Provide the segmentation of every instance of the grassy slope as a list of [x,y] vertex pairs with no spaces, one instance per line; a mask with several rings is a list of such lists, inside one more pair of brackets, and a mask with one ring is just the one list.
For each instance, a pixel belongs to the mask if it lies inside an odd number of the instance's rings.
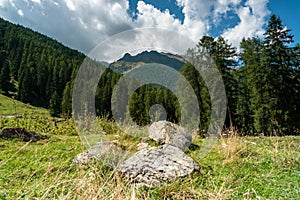
[[[39,120],[25,117],[12,119],[0,118],[0,126],[21,126],[52,136],[49,140],[36,143],[25,143],[18,141],[8,141],[0,140],[0,199],[43,199],[47,198],[55,199],[176,199],[297,199],[300,195],[300,155],[299,151],[300,137],[233,137],[221,139],[208,156],[202,160],[197,159],[198,150],[190,150],[189,155],[196,159],[202,167],[202,173],[196,173],[190,177],[177,180],[159,187],[150,188],[137,188],[122,180],[108,168],[103,166],[99,163],[93,163],[88,166],[81,168],[71,166],[73,157],[85,149],[76,133],[71,119],[55,126],[50,119]],[[115,132],[108,136],[126,145],[128,149],[135,151],[135,146],[141,139],[132,137],[120,132]],[[106,128],[113,130],[113,124],[101,122]],[[195,138],[194,145],[201,145],[201,139]]]
[[0,94],[0,116],[19,115],[21,115],[27,113],[31,114],[33,113],[45,115],[48,115],[48,111],[46,109],[42,108],[33,107],[33,106],[26,104],[23,103]]

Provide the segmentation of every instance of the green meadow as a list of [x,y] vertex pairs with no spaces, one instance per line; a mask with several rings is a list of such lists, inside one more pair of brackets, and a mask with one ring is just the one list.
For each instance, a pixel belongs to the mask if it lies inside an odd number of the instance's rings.
[[[0,128],[9,127],[23,127],[35,132],[51,136],[46,140],[42,140],[35,143],[31,142],[26,143],[17,139],[11,140],[0,139],[0,199],[141,199],[298,199],[300,195],[300,136],[274,137],[242,137],[234,131],[230,131],[230,135],[220,139],[207,156],[203,159],[199,159],[199,153],[203,139],[199,137],[194,138],[192,148],[188,151],[188,155],[195,159],[201,166],[201,171],[196,173],[189,177],[177,179],[171,182],[167,182],[158,187],[138,187],[125,181],[109,167],[105,166],[100,162],[93,162],[83,167],[72,166],[73,157],[87,148],[82,143],[77,133],[72,119],[67,120],[50,117],[46,110],[25,105],[1,95],[1,104],[0,113],[7,115],[19,114],[19,117],[9,118],[5,116],[0,116]],[[125,147],[127,151],[136,152],[136,145],[143,139],[131,136],[131,132],[146,132],[147,128],[140,129],[136,128],[128,129],[126,133],[119,130],[114,123],[99,118],[99,123],[107,133],[108,139],[114,140]]]

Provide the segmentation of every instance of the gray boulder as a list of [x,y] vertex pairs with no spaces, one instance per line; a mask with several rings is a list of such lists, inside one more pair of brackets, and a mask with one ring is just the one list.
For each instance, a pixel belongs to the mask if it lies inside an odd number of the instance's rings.
[[167,121],[157,121],[159,122],[155,122],[150,126],[149,131],[149,137],[154,140],[160,143],[161,144],[170,144],[179,148],[185,152],[190,145],[192,141],[192,135],[190,134],[182,127]]
[[73,160],[73,165],[80,166],[86,165],[93,160],[100,161],[102,164],[107,165],[111,167],[115,167],[119,164],[118,163],[125,160],[124,153],[124,152],[121,147],[117,144],[113,142],[98,142],[96,145],[85,151],[75,156]]
[[131,157],[126,160],[117,168],[117,172],[123,177],[134,183],[141,185],[152,186],[157,186],[161,184],[161,181],[166,181],[175,179],[179,177],[183,177],[187,176],[196,171],[200,170],[198,163],[191,158],[185,155],[183,151],[176,147],[168,144],[157,147],[153,147],[139,151]]

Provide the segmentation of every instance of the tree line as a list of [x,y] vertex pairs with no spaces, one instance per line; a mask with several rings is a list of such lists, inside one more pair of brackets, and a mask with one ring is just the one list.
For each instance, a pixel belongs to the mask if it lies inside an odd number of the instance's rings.
[[[224,128],[235,127],[244,135],[254,135],[259,134],[276,135],[299,134],[300,124],[300,97],[299,93],[300,81],[300,44],[293,45],[293,35],[282,23],[278,16],[272,14],[263,38],[255,38],[243,39],[240,44],[240,52],[221,37],[215,38],[208,36],[203,36],[193,51],[204,49],[213,59],[222,76],[226,90],[227,100],[226,116]],[[23,102],[38,106],[49,108],[51,115],[68,117],[72,116],[72,92],[75,78],[78,70],[85,57],[82,53],[68,48],[54,40],[19,25],[14,25],[0,18],[0,91],[7,96],[13,96]],[[166,110],[168,120],[176,123],[180,121],[180,105],[175,95],[169,90],[161,86],[148,84],[137,89],[130,98],[127,112],[138,125],[145,125],[150,123],[149,109],[156,104],[161,104]],[[199,129],[200,134],[204,134],[210,122],[211,109],[210,96],[206,85],[198,71],[190,63],[186,63],[180,70],[181,74],[185,76],[194,90],[197,97],[201,115]],[[112,105],[116,100],[111,97],[116,84],[122,76],[107,68],[98,84],[95,99],[96,114],[102,117],[113,118]],[[90,60],[94,64],[101,64],[95,61]]]

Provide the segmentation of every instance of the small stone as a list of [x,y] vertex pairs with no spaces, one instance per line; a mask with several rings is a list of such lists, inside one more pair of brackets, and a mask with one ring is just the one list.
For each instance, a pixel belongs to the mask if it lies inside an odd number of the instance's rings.
[[116,143],[112,142],[99,142],[94,146],[87,150],[75,156],[73,160],[73,165],[80,166],[86,165],[93,160],[99,161],[106,165],[113,167],[117,167],[118,163],[124,160],[124,155],[122,148],[117,145]]
[[184,151],[186,151],[190,145],[192,141],[192,135],[187,132],[184,128],[176,124],[166,121],[157,121],[159,122],[155,122],[150,126],[149,131],[149,137],[155,141],[159,142],[161,144],[170,144],[179,148]]

